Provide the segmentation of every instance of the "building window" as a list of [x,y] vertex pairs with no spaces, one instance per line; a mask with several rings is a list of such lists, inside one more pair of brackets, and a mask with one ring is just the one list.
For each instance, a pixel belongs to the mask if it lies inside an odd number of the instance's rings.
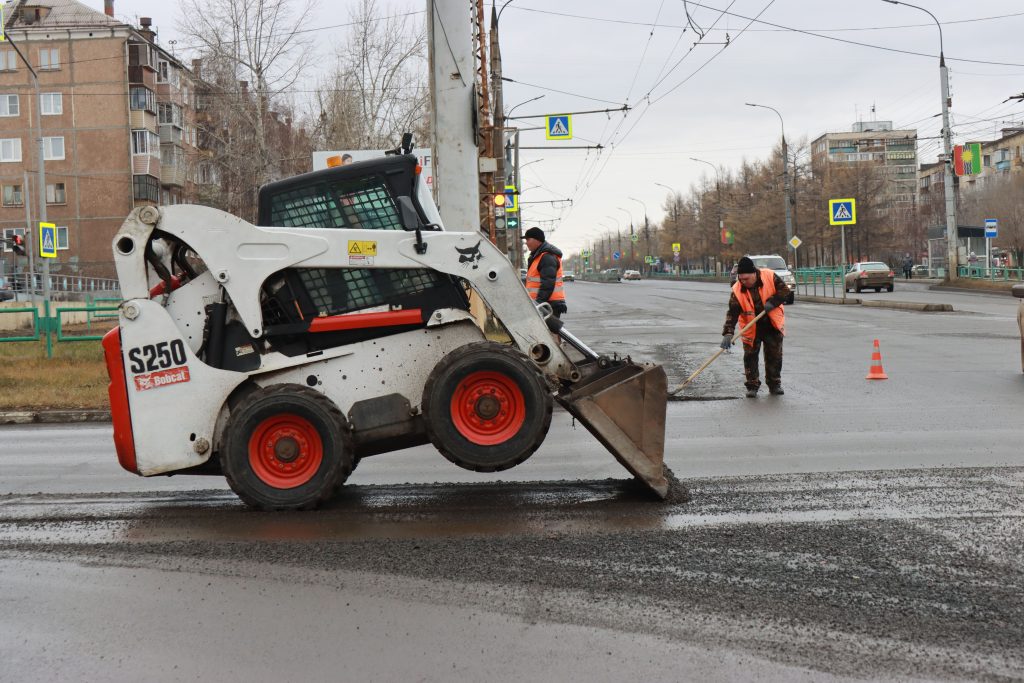
[[15,71],[17,67],[17,53],[13,50],[2,50],[0,53],[0,71]]
[[181,128],[183,120],[182,113],[182,109],[179,105],[171,103],[159,103],[159,109],[158,120],[161,125],[174,125]]
[[56,228],[57,246],[56,244],[58,250],[69,250],[69,236],[68,227],[64,226],[57,226]]
[[132,130],[132,151],[133,155],[149,155],[159,157],[161,153],[160,150],[160,140],[157,134],[147,130]]
[[45,48],[39,50],[39,68],[42,70],[59,70],[60,66],[59,49],[55,48]]
[[21,162],[22,158],[21,142],[20,138],[11,138],[9,139],[0,139],[0,162]]
[[157,83],[167,83],[170,65],[166,60],[158,60],[157,77]]
[[132,86],[130,89],[130,108],[137,111],[142,110],[157,113],[155,92],[145,87],[139,86]]
[[60,115],[63,113],[62,106],[62,93],[43,93],[40,95],[41,101],[41,113],[44,115]]
[[20,115],[20,103],[18,95],[0,95],[0,116],[5,117],[15,117]]
[[23,204],[23,198],[22,185],[18,184],[19,185],[4,185],[2,189],[2,205],[7,207],[22,206]]
[[135,200],[146,200],[158,203],[160,199],[160,184],[157,178],[147,175],[135,175],[133,178],[133,192]]
[[64,183],[54,183],[46,185],[46,200],[47,204],[66,204],[66,192]]
[[44,160],[63,160],[65,157],[64,136],[58,136],[56,137],[44,137]]

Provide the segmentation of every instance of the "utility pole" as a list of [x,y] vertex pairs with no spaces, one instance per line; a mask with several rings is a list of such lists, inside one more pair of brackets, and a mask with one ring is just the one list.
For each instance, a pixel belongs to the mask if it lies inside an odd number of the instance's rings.
[[[45,146],[42,131],[41,96],[38,75],[26,57],[8,34],[7,40],[15,50],[31,74],[35,95],[34,105],[36,116],[35,134],[37,143],[37,166],[38,222],[43,223],[47,222],[45,170]],[[48,258],[42,258],[42,281],[44,302],[47,307],[51,297],[50,282],[50,266]],[[26,226],[26,242],[37,240],[41,232],[30,224]],[[35,252],[34,245],[30,245],[30,288],[34,302],[34,293],[35,289],[32,254]],[[26,182],[24,201],[27,207],[28,200],[27,193],[28,187]],[[45,314],[47,318],[46,325],[50,325],[48,309]]]
[[479,164],[477,147],[474,139],[473,116],[477,104],[474,100],[474,56],[472,50],[472,25],[467,19],[464,0],[427,0],[428,52],[430,67],[431,125],[436,198],[442,218],[449,229],[464,231],[479,223]]
[[648,215],[646,205],[643,201],[632,197],[627,197],[631,200],[640,203],[644,210],[644,226],[645,252],[645,260],[646,272],[650,273],[651,267],[650,269],[651,264],[649,262],[651,256],[650,249],[649,226]]
[[[501,74],[502,70],[499,39],[498,18],[497,10],[492,4],[490,39],[491,73],[492,89],[494,97],[492,136],[491,148],[496,161],[496,171],[494,175],[493,188],[494,196],[500,196],[504,194],[506,182],[505,159],[505,134],[503,104],[503,94]],[[503,226],[499,229],[495,224],[496,244],[505,255],[510,257],[510,249],[507,226],[507,216],[502,209],[502,220]],[[492,202],[490,209],[493,216],[495,207]]]
[[497,244],[495,217],[494,189],[497,166],[493,148],[493,135],[488,74],[487,42],[484,21],[484,0],[475,0],[475,45],[478,51],[477,60],[476,81],[479,85],[477,100],[478,123],[479,193],[480,231],[484,233],[493,244]]
[[956,209],[956,198],[954,192],[954,178],[952,138],[949,116],[950,101],[948,71],[944,57],[943,37],[941,24],[932,12],[922,7],[897,0],[883,0],[891,4],[907,6],[927,13],[935,22],[939,30],[940,48],[939,58],[943,144],[944,148],[944,187],[948,264],[946,277],[947,281],[957,280],[958,276],[958,231]]

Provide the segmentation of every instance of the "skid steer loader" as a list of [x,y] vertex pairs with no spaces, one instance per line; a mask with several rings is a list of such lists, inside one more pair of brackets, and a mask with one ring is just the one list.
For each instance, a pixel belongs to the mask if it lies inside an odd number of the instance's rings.
[[[525,461],[544,440],[556,400],[595,435],[633,475],[663,499],[668,489],[663,462],[667,379],[662,368],[598,355],[561,326],[546,305],[535,306],[507,258],[478,232],[446,232],[412,155],[398,154],[274,182],[260,189],[258,226],[213,208],[188,205],[137,208],[128,216],[112,243],[123,298],[118,325],[104,339],[116,450],[121,466],[139,475],[222,474],[243,502],[260,509],[310,509],[332,497],[363,457],[430,442],[452,463],[471,470],[493,473]],[[490,341],[470,311],[470,296],[479,296],[512,342]]]

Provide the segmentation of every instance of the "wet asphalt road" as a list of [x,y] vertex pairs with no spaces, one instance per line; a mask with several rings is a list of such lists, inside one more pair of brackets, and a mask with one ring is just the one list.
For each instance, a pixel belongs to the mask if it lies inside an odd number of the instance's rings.
[[[1015,300],[997,296],[927,292],[917,284],[884,297],[954,303],[957,314],[928,314],[798,303],[788,308],[784,396],[744,400],[740,354],[722,357],[670,407],[666,461],[689,486],[692,501],[669,506],[648,501],[597,443],[558,413],[545,446],[523,466],[495,476],[461,472],[424,447],[365,461],[329,509],[300,515],[251,513],[215,478],[140,479],[117,470],[106,427],[0,429],[0,679],[223,680],[288,678],[394,680],[708,680],[955,679],[1018,680],[1024,678],[1024,459],[1019,415],[1024,382],[1020,372]],[[724,284],[647,282],[569,285],[571,330],[599,350],[665,363],[672,384],[682,380],[717,348],[727,293]],[[865,382],[874,338],[880,339],[888,382]]]

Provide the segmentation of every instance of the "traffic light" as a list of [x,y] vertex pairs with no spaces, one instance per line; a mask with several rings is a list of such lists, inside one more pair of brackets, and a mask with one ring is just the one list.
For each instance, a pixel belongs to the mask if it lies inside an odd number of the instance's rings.
[[12,248],[16,255],[23,256],[26,254],[24,243],[24,238],[22,235],[14,234],[12,241]]

